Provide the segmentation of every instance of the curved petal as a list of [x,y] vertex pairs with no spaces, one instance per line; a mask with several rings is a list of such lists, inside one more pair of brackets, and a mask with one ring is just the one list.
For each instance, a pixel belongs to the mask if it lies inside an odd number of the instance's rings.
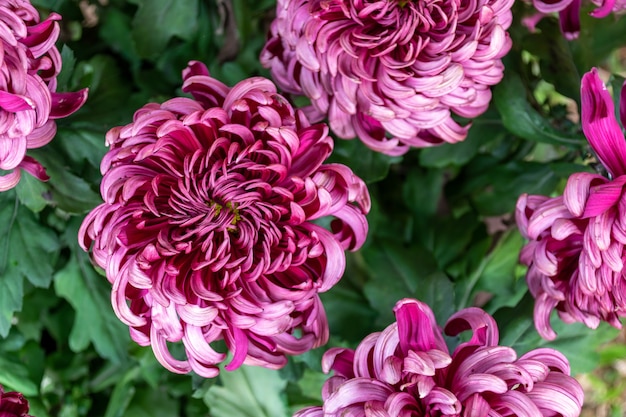
[[613,101],[604,84],[599,78],[597,70],[594,68],[583,76],[581,86],[581,120],[584,133],[599,159],[611,174],[616,177],[626,174],[626,142],[615,117]]
[[347,381],[339,386],[326,400],[324,404],[324,409],[325,413],[332,414],[339,413],[342,409],[356,403],[364,403],[368,401],[377,401],[384,402],[393,393],[393,389],[388,385],[375,379],[363,378],[356,378]]
[[437,324],[433,313],[429,306],[419,301],[412,299],[404,299],[397,302],[394,311],[398,325],[398,331],[400,343],[400,347],[404,355],[408,354],[409,350],[428,351],[432,349],[436,349],[447,352],[447,347],[440,330]]

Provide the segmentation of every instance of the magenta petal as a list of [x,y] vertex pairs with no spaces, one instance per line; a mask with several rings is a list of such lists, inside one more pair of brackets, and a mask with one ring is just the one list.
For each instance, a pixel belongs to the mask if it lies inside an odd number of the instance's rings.
[[408,299],[403,299],[396,303],[394,310],[398,324],[398,330],[400,341],[400,346],[403,352],[407,354],[409,350],[414,350],[427,351],[431,349],[436,349],[446,351],[448,350],[436,323],[432,310],[425,304],[416,300]]
[[492,407],[496,410],[507,410],[509,415],[513,415],[517,417],[532,417],[543,416],[543,415],[537,406],[528,396],[521,392],[513,390],[510,390],[499,397],[496,401],[492,402]]
[[19,168],[15,168],[9,173],[4,175],[0,175],[0,192],[6,191],[11,189],[15,187],[19,182],[21,178],[21,173]]
[[601,215],[616,204],[622,195],[624,187],[626,183],[626,176],[622,176],[610,182],[591,187],[582,218],[589,218]]
[[33,158],[29,156],[25,156],[21,163],[20,163],[19,167],[41,181],[45,181],[49,180],[49,176],[48,176],[44,167],[38,162]]
[[626,142],[615,117],[613,101],[604,84],[600,79],[595,68],[583,76],[581,87],[581,120],[584,133],[599,159],[611,174],[616,177],[626,174]]
[[355,378],[348,381],[338,387],[325,402],[324,407],[325,413],[333,414],[344,408],[356,403],[363,403],[369,401],[379,401],[384,402],[393,391],[389,385],[379,381],[366,378]]
[[0,90],[0,108],[8,112],[14,112],[32,109],[36,107],[34,103],[27,97],[21,96],[4,91]]
[[322,407],[308,407],[303,409],[302,409],[293,414],[293,417],[324,417],[324,412]]
[[474,394],[466,401],[464,405],[465,413],[462,417],[488,417],[491,407],[487,401],[479,394]]
[[[497,325],[493,317],[482,310],[478,308],[467,308],[452,315],[446,324],[445,329],[446,334],[453,336],[457,335],[462,332],[470,329],[474,331],[473,337],[465,345],[494,346],[498,344],[499,337]],[[483,332],[479,332],[482,328]]]
[[568,210],[575,216],[578,217],[582,216],[585,211],[590,191],[591,186],[601,184],[607,182],[607,179],[599,175],[585,172],[579,172],[571,175],[568,179],[563,195],[563,201]]
[[24,397],[22,393],[16,392],[5,392],[1,384],[0,387],[0,417],[31,417],[26,414],[29,412],[29,403]]
[[528,392],[527,395],[539,408],[564,417],[578,417],[583,403],[584,394],[581,386],[576,380],[563,374],[551,372],[544,381],[537,383],[532,391]]
[[346,348],[331,348],[324,353],[322,360],[322,368],[325,373],[327,373],[332,369],[338,375],[350,378],[354,377],[354,373],[352,367],[354,360],[354,351]]
[[52,107],[50,113],[50,118],[54,119],[67,117],[77,111],[84,104],[87,99],[88,93],[88,89],[86,88],[77,92],[57,93],[51,93]]
[[557,336],[550,323],[550,315],[558,303],[558,300],[551,298],[548,294],[544,293],[536,298],[534,309],[534,322],[537,330],[541,337],[547,340],[554,340]]
[[229,364],[225,366],[225,370],[231,371],[235,370],[243,364],[247,354],[248,348],[248,339],[246,336],[244,331],[236,327],[234,327],[232,332],[234,335],[228,338],[229,343],[231,348],[234,352],[233,358]]
[[609,15],[613,10],[614,4],[615,4],[615,0],[603,0],[601,6],[595,9],[591,12],[590,11],[590,15],[596,18],[603,18]]
[[190,77],[199,75],[208,77],[210,75],[208,70],[205,64],[199,61],[189,61],[188,66],[184,69],[182,73],[184,82]]
[[577,39],[580,31],[580,22],[581,0],[572,0],[570,4],[564,9],[559,12],[559,21],[562,33],[567,40],[572,40]]

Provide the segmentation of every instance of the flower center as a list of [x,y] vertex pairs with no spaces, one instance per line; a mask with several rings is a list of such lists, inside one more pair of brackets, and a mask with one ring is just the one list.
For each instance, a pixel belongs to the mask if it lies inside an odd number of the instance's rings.
[[241,220],[241,216],[236,202],[227,202],[224,206],[214,201],[209,200],[206,204],[209,207],[213,209],[213,218],[214,220],[218,218],[224,209],[226,213],[227,213],[232,217],[230,221],[230,226],[226,228],[230,232],[236,231],[236,227],[237,222]]

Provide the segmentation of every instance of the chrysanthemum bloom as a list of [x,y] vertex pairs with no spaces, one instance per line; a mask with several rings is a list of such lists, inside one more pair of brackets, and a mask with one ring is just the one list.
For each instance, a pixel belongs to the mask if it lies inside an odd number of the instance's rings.
[[87,98],[87,89],[72,93],[56,93],[57,82],[56,78],[61,69],[61,56],[55,45],[60,30],[57,22],[61,17],[53,12],[46,20],[40,22],[39,15],[32,5],[26,0],[3,0],[0,6],[0,169],[6,173],[0,176],[0,191],[5,191],[16,186],[20,179],[22,169],[43,181],[48,178],[43,167],[31,157],[26,155],[27,150],[42,147],[51,141],[57,131],[54,119],[65,117],[79,109]]
[[430,307],[416,300],[405,299],[398,302],[394,310],[398,321],[381,332],[368,335],[356,349],[332,348],[325,353],[321,364],[325,372],[334,371],[334,375],[327,380],[322,389],[323,406],[306,408],[296,413],[294,417],[329,417],[352,416],[356,417],[461,416],[471,417],[502,416],[536,417],[547,416],[575,417],[580,415],[583,399],[583,391],[577,381],[569,376],[569,364],[566,358],[557,351],[548,348],[536,349],[518,358],[513,348],[498,346],[498,328],[492,317],[479,308],[469,308],[456,313],[449,319],[445,329],[447,334],[452,335],[471,329],[473,333],[471,340],[461,344],[450,355]]
[[[583,130],[598,158],[608,171],[612,179],[596,174],[584,172],[573,174],[568,180],[563,196],[551,198],[537,195],[522,195],[517,202],[516,217],[518,226],[523,236],[531,241],[521,251],[520,261],[529,266],[526,278],[531,292],[536,299],[534,316],[537,329],[543,338],[552,339],[556,336],[549,323],[551,311],[556,308],[561,319],[567,322],[582,322],[592,328],[596,328],[601,320],[621,329],[619,317],[626,315],[626,283],[624,266],[626,237],[626,197],[622,191],[626,182],[626,145],[623,133],[615,117],[612,98],[594,69],[583,76],[581,89],[582,101],[581,117]],[[626,123],[626,90],[622,89],[620,104],[620,116],[622,124]]]
[[4,392],[4,388],[0,384],[0,417],[29,417],[27,414],[29,410],[28,402],[21,393],[15,392]]
[[[533,5],[540,12],[533,16],[523,19],[524,24],[533,32],[538,21],[547,14],[554,13],[558,13],[561,30],[566,39],[573,40],[578,37],[580,30],[580,24],[581,0],[533,0]],[[592,17],[599,18],[606,18],[611,12],[619,14],[626,11],[626,0],[590,0],[598,7],[589,13]]]
[[[93,244],[93,261],[104,269],[113,286],[112,303],[117,316],[131,328],[131,337],[141,345],[151,345],[157,358],[169,370],[180,373],[192,371],[209,378],[218,374],[217,364],[226,358],[209,344],[222,338],[234,356],[225,369],[232,370],[244,363],[278,369],[286,363],[285,354],[299,354],[328,341],[327,318],[317,293],[330,289],[344,273],[345,251],[360,248],[368,232],[365,216],[371,204],[365,184],[342,164],[323,164],[333,147],[326,125],[312,125],[277,92],[273,83],[265,78],[249,78],[230,88],[210,77],[204,64],[193,62],[183,71],[184,89],[196,98],[175,98],[162,104],[148,104],[135,113],[133,124],[112,129],[106,136],[111,149],[102,161],[102,195],[105,201],[87,216],[78,235],[85,251]],[[176,359],[170,354],[167,343],[183,341],[187,360]],[[313,220],[333,216],[329,231]]]
[[511,42],[506,31],[512,22],[511,7],[514,0],[487,0],[480,2],[462,2],[451,0],[418,1],[396,0],[349,1],[345,0],[278,0],[277,16],[271,27],[271,35],[261,55],[261,62],[269,68],[278,86],[287,92],[308,97],[312,104],[304,110],[313,122],[327,117],[332,131],[343,139],[358,137],[371,149],[391,155],[400,155],[412,147],[426,147],[448,142],[458,142],[466,137],[470,125],[462,126],[452,118],[452,113],[469,118],[477,117],[486,110],[491,98],[489,87],[499,82],[503,74],[503,66],[500,59],[510,50]]

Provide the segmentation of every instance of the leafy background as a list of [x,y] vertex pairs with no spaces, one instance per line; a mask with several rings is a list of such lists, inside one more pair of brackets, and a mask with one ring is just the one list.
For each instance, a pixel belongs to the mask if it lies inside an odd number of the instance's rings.
[[545,345],[562,350],[589,391],[588,402],[596,414],[622,416],[626,349],[616,330],[604,325],[595,331],[552,320],[560,338],[550,344],[540,339],[532,324],[532,299],[527,292],[518,254],[524,242],[515,227],[512,214],[517,197],[524,192],[550,195],[561,192],[569,173],[597,168],[578,123],[580,76],[594,66],[601,66],[616,92],[623,81],[626,18],[591,19],[583,12],[581,37],[575,42],[564,41],[555,18],[544,18],[535,34],[520,25],[520,19],[533,11],[521,0],[514,7],[513,48],[505,60],[505,79],[493,89],[493,103],[486,113],[474,121],[467,140],[459,144],[412,151],[402,157],[387,157],[370,151],[358,141],[337,141],[331,159],[348,165],[367,181],[373,199],[369,238],[361,251],[348,254],[348,268],[339,286],[322,296],[332,328],[330,345],[294,358],[280,371],[245,367],[212,380],[166,372],[156,361],[150,349],[135,345],[109,305],[110,284],[95,271],[75,240],[83,215],[99,203],[100,160],[106,151],[103,135],[113,126],[129,123],[135,110],[149,101],[162,101],[180,93],[181,71],[192,58],[207,63],[213,76],[230,85],[252,75],[269,75],[257,61],[273,16],[274,0],[33,0],[44,16],[52,10],[63,15],[61,41],[64,66],[59,81],[60,91],[90,87],[89,102],[72,117],[58,121],[58,135],[51,144],[30,153],[46,166],[51,181],[42,183],[27,175],[15,190],[0,194],[0,384],[27,395],[34,417],[139,416],[284,417],[306,405],[319,404],[321,386],[326,377],[319,366],[322,353],[329,346],[354,346],[368,333],[381,330],[394,320],[391,308],[400,297],[416,297],[430,304],[441,324],[457,309],[477,304],[495,316],[500,326],[501,343],[512,346],[520,353]]

